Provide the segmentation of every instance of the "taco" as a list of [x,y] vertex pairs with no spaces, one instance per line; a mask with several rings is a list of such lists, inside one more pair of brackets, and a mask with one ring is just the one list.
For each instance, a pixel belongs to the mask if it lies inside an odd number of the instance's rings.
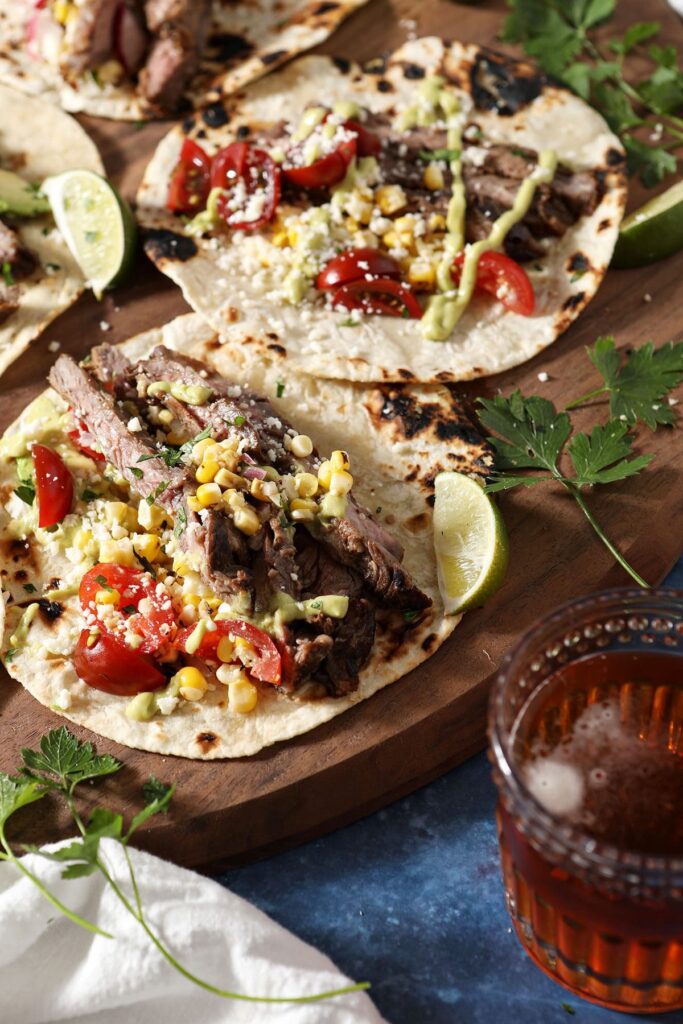
[[[35,4],[22,0],[8,0],[0,11],[0,80],[28,93],[37,93],[71,111],[124,120],[166,116],[216,101],[283,63],[293,55],[324,41],[342,20],[366,0],[348,0],[323,4],[309,0],[258,0],[245,4],[222,0],[51,0]],[[220,123],[221,109],[206,112],[208,123]]]
[[85,281],[50,213],[48,201],[40,194],[38,186],[47,176],[79,167],[103,174],[103,167],[96,147],[75,120],[41,101],[0,86],[0,108],[3,112],[0,128],[0,373],[25,350],[28,345],[47,325],[76,300],[85,287]]
[[83,366],[61,355],[49,375],[53,386],[30,405],[0,441],[0,570],[7,602],[3,657],[9,673],[44,705],[99,734],[141,749],[196,758],[242,757],[329,720],[421,664],[450,635],[460,617],[445,615],[438,589],[431,520],[434,476],[448,468],[483,476],[491,462],[489,450],[445,389],[407,385],[360,389],[293,373],[282,379],[279,362],[264,360],[256,369],[221,346],[205,322],[192,313],[118,347],[98,346]]
[[294,366],[317,376],[363,381],[403,380],[456,381],[497,372],[525,361],[549,344],[579,315],[603,279],[615,242],[626,196],[623,149],[600,116],[572,93],[547,81],[534,67],[478,47],[426,38],[407,43],[390,57],[364,67],[324,57],[305,57],[225,102],[224,124],[212,129],[198,116],[173,129],[161,142],[147,170],[138,197],[139,218],[148,230],[146,249],[153,261],[180,285],[188,302],[210,321],[226,342],[249,347],[257,359],[276,340]]

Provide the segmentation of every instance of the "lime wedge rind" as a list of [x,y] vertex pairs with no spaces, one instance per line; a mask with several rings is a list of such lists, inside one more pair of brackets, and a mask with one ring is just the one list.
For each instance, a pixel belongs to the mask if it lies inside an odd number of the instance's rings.
[[629,215],[622,223],[612,262],[613,266],[624,269],[640,267],[665,258],[683,248],[683,181],[680,181]]
[[46,179],[41,188],[49,200],[56,223],[72,255],[83,272],[87,284],[99,299],[105,290],[113,287],[123,279],[131,265],[135,249],[137,232],[135,221],[129,207],[111,183],[100,175],[88,170],[71,170]]
[[435,481],[434,540],[439,588],[447,614],[459,614],[485,603],[502,584],[508,566],[508,538],[503,519],[496,505],[476,480],[459,473],[446,472],[438,475]]

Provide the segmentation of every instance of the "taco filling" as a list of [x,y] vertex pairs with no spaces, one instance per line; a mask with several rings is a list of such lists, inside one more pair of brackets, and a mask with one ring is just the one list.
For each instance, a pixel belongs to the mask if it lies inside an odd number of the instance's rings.
[[604,194],[603,179],[598,171],[575,170],[558,161],[556,152],[503,144],[486,137],[473,109],[442,75],[430,75],[417,84],[414,104],[389,115],[346,101],[305,107],[297,124],[283,122],[256,128],[249,140],[236,141],[212,153],[194,139],[185,139],[168,187],[167,209],[190,221],[182,228],[186,234],[215,238],[219,247],[227,235],[258,232],[269,251],[263,255],[277,280],[273,297],[295,305],[313,304],[348,315],[349,326],[368,315],[421,320],[420,331],[427,340],[447,340],[475,292],[487,294],[513,313],[530,316],[535,308],[534,287],[524,266],[540,257],[580,219],[594,213]]
[[[353,496],[353,468],[341,447],[321,459],[309,438],[284,421],[266,400],[210,371],[201,362],[159,346],[145,359],[132,364],[117,348],[99,346],[85,367],[63,354],[50,372],[50,383],[69,406],[69,413],[42,417],[44,429],[34,441],[7,440],[16,459],[17,486],[10,500],[14,529],[37,544],[61,546],[79,570],[75,576],[80,612],[70,655],[79,678],[89,686],[129,699],[125,715],[139,722],[170,715],[184,702],[201,702],[209,689],[226,688],[225,702],[234,713],[252,712],[264,688],[297,698],[341,697],[353,693],[381,626],[415,620],[432,602],[403,569],[401,546]],[[55,589],[9,605],[14,624],[8,659],[29,639],[31,620],[44,604],[64,598],[62,579]]]

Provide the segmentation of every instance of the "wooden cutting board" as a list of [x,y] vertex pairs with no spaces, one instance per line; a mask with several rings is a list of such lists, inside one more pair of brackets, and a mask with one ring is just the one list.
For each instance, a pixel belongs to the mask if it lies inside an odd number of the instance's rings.
[[[96,745],[125,761],[125,769],[97,787],[97,798],[127,813],[139,805],[140,786],[150,773],[178,785],[171,812],[137,835],[139,844],[179,863],[203,868],[242,861],[318,835],[377,809],[449,769],[484,746],[488,682],[511,645],[535,619],[557,605],[586,592],[630,582],[599,543],[573,501],[555,488],[540,487],[503,496],[500,502],[510,533],[511,563],[505,586],[485,608],[469,614],[437,654],[408,676],[351,711],[308,734],[244,760],[203,763],[133,751],[103,739]],[[623,349],[651,338],[658,345],[677,335],[683,253],[644,270],[609,272],[596,298],[565,336],[531,362],[488,381],[462,388],[470,397],[520,388],[563,404],[596,386],[596,376],[583,350],[600,334],[613,333]],[[103,339],[114,342],[166,321],[187,309],[179,292],[140,255],[131,283],[98,303],[88,295],[52,325],[0,381],[0,426],[2,430],[41,389],[54,356],[46,347],[52,339],[78,358]],[[636,447],[657,454],[654,465],[638,478],[588,498],[605,530],[649,582],[660,582],[682,551],[678,524],[683,510],[683,452],[678,433],[663,429],[654,434],[644,431]],[[505,7],[501,1],[472,5],[414,0],[373,0],[346,23],[320,51],[363,60],[394,48],[410,33],[433,34],[494,45]],[[168,124],[133,125],[81,119],[100,147],[109,173],[131,199],[145,165]],[[0,681],[0,768],[14,770],[21,746],[36,745],[41,735],[64,721],[40,706],[3,672]],[[39,826],[30,827],[36,813],[28,812],[21,840],[39,842],[60,838],[67,823],[46,801]],[[666,40],[683,43],[682,24],[662,0],[648,5],[648,17],[661,20]],[[623,27],[642,16],[639,0],[621,0],[617,24]],[[578,426],[586,426],[604,410],[597,407],[576,417]],[[645,192],[634,184],[630,206],[642,203]],[[540,370],[550,375],[546,383],[538,380]]]

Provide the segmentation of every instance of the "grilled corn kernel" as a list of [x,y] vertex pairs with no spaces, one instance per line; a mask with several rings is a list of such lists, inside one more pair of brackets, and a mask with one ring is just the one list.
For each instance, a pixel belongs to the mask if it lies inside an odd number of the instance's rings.
[[[196,464],[201,464],[207,452],[215,448],[218,449],[217,443],[211,438],[203,438],[194,445],[192,451],[192,457]],[[214,461],[217,457],[217,451],[215,456],[212,451]]]
[[199,504],[203,508],[220,503],[222,499],[222,492],[218,484],[214,483],[203,483],[198,487],[196,495]]
[[192,605],[184,605],[179,616],[179,620],[182,625],[189,625],[193,624],[197,621],[198,615],[197,608]]
[[173,421],[173,415],[170,410],[166,409],[162,409],[158,414],[158,418],[159,422],[165,425],[170,425]]
[[318,479],[314,474],[305,472],[296,474],[295,479],[295,487],[298,495],[302,498],[309,498],[315,495],[318,490]]
[[217,648],[217,655],[220,661],[225,663],[233,661],[235,656],[235,645],[227,636],[223,636],[219,641]]
[[111,588],[107,590],[104,589],[96,591],[95,600],[97,604],[112,605],[119,605],[121,596],[120,592],[115,589]]
[[442,169],[437,162],[429,162],[423,173],[423,181],[425,186],[431,190],[439,190],[444,188],[444,177]]
[[66,0],[56,0],[52,9],[52,13],[55,20],[61,25],[65,25],[67,22],[70,10],[70,3]]
[[328,460],[323,461],[318,469],[318,478],[321,488],[328,491],[333,470],[331,462]]
[[397,212],[405,207],[407,202],[406,196],[403,188],[399,185],[382,185],[375,192],[375,201],[383,214],[387,215]]
[[311,438],[306,435],[300,434],[291,439],[289,446],[289,449],[296,458],[303,458],[309,456],[313,450],[313,444]]
[[111,525],[119,524],[130,530],[135,528],[137,524],[137,517],[134,509],[130,508],[126,503],[117,501],[108,501],[104,507],[104,513],[106,521]]
[[90,530],[79,528],[75,535],[74,541],[74,545],[77,549],[87,553],[93,542],[93,534]]
[[243,637],[235,637],[234,644],[235,653],[243,665],[252,665],[255,659],[256,653],[254,645]]
[[98,67],[97,72],[98,82],[102,84],[116,84],[124,77],[124,67],[118,60],[112,59],[107,61]]
[[106,538],[100,542],[99,549],[99,561],[105,563],[117,563],[131,567],[135,566],[139,568],[139,564],[135,558],[130,540],[126,538],[124,541],[116,541]]
[[260,501],[270,501],[274,490],[277,491],[276,485],[263,480],[253,479],[250,483],[250,488],[249,488],[251,495]]
[[228,702],[230,710],[237,713],[244,714],[252,712],[258,703],[258,690],[245,676],[241,676],[232,680],[228,683]]
[[341,469],[349,469],[349,457],[346,452],[343,452],[338,449],[330,454],[330,464],[335,472]]
[[433,232],[446,230],[446,219],[442,214],[434,213],[430,215],[428,222],[428,229]]
[[220,468],[214,478],[215,483],[224,488],[242,488],[246,486],[246,479],[240,475],[235,473],[228,469]]
[[347,230],[351,234],[355,234],[360,231],[360,227],[359,222],[354,218],[349,216],[344,219],[344,225]]
[[252,536],[256,534],[260,528],[260,521],[253,509],[246,506],[243,508],[236,508],[233,514],[233,519],[235,527],[247,535]]
[[142,499],[139,504],[137,512],[137,518],[139,525],[146,530],[157,529],[162,525],[166,517],[164,511],[158,506],[154,504],[150,506],[145,499]]
[[286,228],[289,246],[296,247],[299,238],[299,234],[296,226],[290,225]]
[[136,553],[151,562],[155,560],[160,551],[160,541],[158,537],[149,533],[136,535],[133,541],[133,546]]
[[291,501],[290,508],[292,511],[303,510],[317,511],[318,506],[316,502],[309,498],[297,498]]
[[195,477],[198,483],[203,484],[207,484],[213,481],[219,470],[218,462],[208,458],[205,458],[195,472]]
[[410,262],[408,270],[408,279],[410,284],[419,288],[433,288],[435,284],[436,278],[435,268],[429,260],[423,259],[416,259]]
[[351,489],[353,485],[353,478],[351,474],[343,470],[332,473],[329,490],[332,495],[343,495],[348,493]]
[[190,511],[197,512],[203,507],[200,503],[198,499],[194,495],[190,495],[187,499],[187,504]]
[[200,595],[195,593],[184,593],[182,596],[183,605],[191,605],[195,607],[198,607],[202,599]]
[[292,520],[305,522],[308,521],[313,521],[316,517],[316,512],[308,509],[297,509],[290,512]]
[[287,231],[282,228],[274,233],[271,239],[272,244],[279,248],[283,248],[289,246],[289,239]]
[[194,701],[201,700],[207,690],[208,686],[206,679],[202,673],[194,666],[185,666],[174,675],[172,681],[177,685],[179,693],[187,700]]
[[401,240],[398,232],[392,228],[383,234],[382,239],[384,246],[389,249],[394,249],[401,248]]

